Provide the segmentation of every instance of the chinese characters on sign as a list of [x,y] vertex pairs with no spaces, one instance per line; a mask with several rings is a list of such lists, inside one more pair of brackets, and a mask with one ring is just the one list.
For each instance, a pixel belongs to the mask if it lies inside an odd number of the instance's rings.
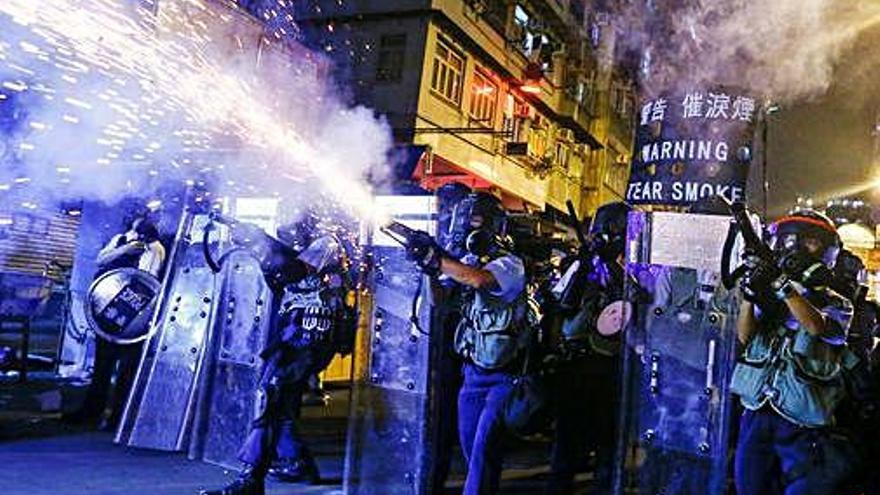
[[752,134],[757,109],[754,98],[721,90],[708,90],[664,95],[645,102],[641,107],[634,159],[626,197],[630,203],[672,206],[687,206],[707,196],[722,195],[731,200],[743,199],[751,156]]
[[[738,96],[732,98],[730,94],[707,92],[689,92],[680,100],[680,118],[685,119],[720,119],[752,123],[755,110],[755,102],[753,98]],[[646,102],[641,109],[641,118],[640,125],[644,126],[654,122],[661,122],[665,119],[669,103],[666,98],[659,98]]]

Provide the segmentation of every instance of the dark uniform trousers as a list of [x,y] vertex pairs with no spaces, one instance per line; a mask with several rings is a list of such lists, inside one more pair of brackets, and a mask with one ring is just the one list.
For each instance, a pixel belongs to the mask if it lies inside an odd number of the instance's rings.
[[468,362],[464,367],[464,379],[458,400],[459,437],[467,465],[467,475],[462,495],[491,495],[498,492],[503,460],[503,445],[506,429],[503,421],[502,407],[513,387],[514,375],[508,372],[486,370]]
[[[123,345],[113,343],[97,336],[93,375],[80,414],[85,418],[100,418],[109,402],[111,413],[107,424],[115,427],[120,419],[134,380],[143,348],[143,343],[139,343]],[[110,386],[115,371],[116,376],[112,396],[110,394]]]
[[[741,418],[739,436],[735,461],[735,480],[738,495],[843,495],[839,489],[854,469],[851,448],[845,439],[836,439],[827,428],[808,428],[799,426],[785,419],[767,405],[757,411],[745,410]],[[780,471],[784,474],[782,479],[777,478]]]
[[596,493],[610,493],[615,443],[615,427],[619,403],[618,393],[619,371],[619,357],[591,353],[590,355],[578,357],[564,362],[553,376],[551,383],[556,412],[556,427],[551,457],[551,478],[547,491],[547,495],[562,495],[572,493],[574,478],[577,472],[585,471],[588,454],[594,450],[596,454],[595,476],[596,482]]
[[302,396],[307,387],[309,377],[323,370],[328,365],[334,353],[331,345],[320,344],[304,348],[282,347],[265,361],[261,375],[260,388],[266,394],[264,412],[256,415],[248,435],[239,452],[239,460],[265,470],[274,459],[300,460],[309,458],[311,454],[296,425],[302,401]]

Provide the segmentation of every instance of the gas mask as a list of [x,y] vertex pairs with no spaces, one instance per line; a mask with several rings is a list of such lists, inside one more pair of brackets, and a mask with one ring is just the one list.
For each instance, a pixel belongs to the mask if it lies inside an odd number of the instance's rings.
[[449,227],[448,243],[445,249],[454,255],[468,253],[483,258],[492,256],[503,247],[503,239],[506,234],[506,213],[496,198],[486,193],[473,193],[461,200],[454,208]]
[[625,246],[627,222],[627,216],[631,209],[628,205],[622,202],[612,202],[598,208],[590,227],[589,236],[591,251],[599,256],[604,262],[609,263],[615,260],[620,254],[624,252]]
[[837,292],[854,301],[858,300],[864,290],[866,290],[867,274],[864,264],[859,257],[844,248],[839,254],[833,271],[834,279],[832,283],[832,288]]
[[812,211],[803,211],[779,219],[769,227],[770,240],[769,245],[780,261],[780,267],[786,273],[799,275],[803,284],[808,287],[828,286],[833,276],[831,269],[835,264],[842,244],[832,221],[820,213]]

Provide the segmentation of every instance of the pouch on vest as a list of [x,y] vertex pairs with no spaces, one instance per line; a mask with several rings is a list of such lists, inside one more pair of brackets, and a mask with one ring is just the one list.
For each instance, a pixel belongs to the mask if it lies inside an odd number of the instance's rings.
[[525,323],[526,309],[524,297],[520,297],[513,303],[506,303],[498,298],[476,291],[470,304],[465,306],[462,318],[457,327],[455,337],[455,349],[458,354],[484,369],[497,369],[505,367],[516,359],[523,348],[527,345],[529,336],[528,327]]

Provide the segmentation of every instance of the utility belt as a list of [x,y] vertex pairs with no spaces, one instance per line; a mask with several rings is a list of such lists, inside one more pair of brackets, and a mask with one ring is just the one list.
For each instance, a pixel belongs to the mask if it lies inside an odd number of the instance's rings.
[[465,364],[473,367],[484,373],[501,373],[513,375],[520,375],[522,374],[525,361],[526,352],[520,352],[516,357],[512,358],[510,362],[498,368],[486,368],[476,363],[468,357],[463,359]]
[[556,346],[555,352],[563,361],[575,361],[588,358],[600,357],[601,358],[614,358],[619,355],[620,345],[620,337],[608,338],[591,333],[581,338],[569,339],[562,339]]

